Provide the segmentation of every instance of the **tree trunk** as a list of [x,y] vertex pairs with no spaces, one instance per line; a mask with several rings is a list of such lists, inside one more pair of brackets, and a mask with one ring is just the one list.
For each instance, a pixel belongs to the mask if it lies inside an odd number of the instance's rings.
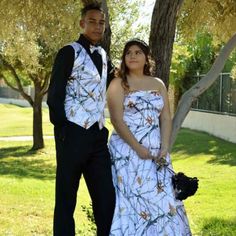
[[210,87],[217,78],[219,74],[222,70],[230,54],[236,46],[236,33],[227,43],[222,50],[209,71],[204,77],[187,91],[184,93],[179,102],[173,121],[173,127],[171,136],[171,140],[170,149],[171,149],[175,141],[178,132],[181,126],[191,107],[193,101],[206,90]]
[[102,42],[102,46],[106,51],[108,55],[109,56],[110,56],[110,52],[111,36],[111,32],[112,34],[109,22],[109,14],[107,5],[107,1],[106,0],[102,0],[102,7],[105,12],[106,16],[106,27],[104,35]]
[[184,0],[168,0],[162,1],[160,0],[156,0],[152,16],[149,43],[152,55],[155,62],[155,67],[154,75],[162,79],[167,88],[169,84],[169,77],[171,61],[175,34],[176,28],[176,24],[178,12]]
[[85,6],[89,4],[91,4],[97,1],[91,0],[81,0],[82,4]]
[[178,104],[179,99],[180,101],[181,93],[180,95],[180,90],[179,86],[174,86],[174,94],[173,109],[173,114],[175,114]]
[[39,84],[35,83],[35,91],[33,107],[33,145],[32,150],[36,150],[44,148],[43,132],[42,125],[42,103],[43,95],[41,95],[41,89]]

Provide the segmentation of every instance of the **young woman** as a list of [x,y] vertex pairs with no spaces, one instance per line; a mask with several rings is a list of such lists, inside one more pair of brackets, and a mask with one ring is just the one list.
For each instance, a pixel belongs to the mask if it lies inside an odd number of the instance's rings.
[[143,235],[148,236],[189,236],[191,234],[183,203],[175,198],[174,192],[171,180],[173,173],[170,157],[168,154],[168,148],[171,129],[171,120],[167,92],[164,84],[160,79],[152,77],[150,71],[149,47],[146,43],[138,39],[132,39],[126,43],[123,53],[119,77],[113,80],[109,86],[107,96],[109,109],[112,123],[115,129],[109,141],[109,147],[111,155],[113,180],[116,192],[116,205],[110,235],[121,236],[139,236]]

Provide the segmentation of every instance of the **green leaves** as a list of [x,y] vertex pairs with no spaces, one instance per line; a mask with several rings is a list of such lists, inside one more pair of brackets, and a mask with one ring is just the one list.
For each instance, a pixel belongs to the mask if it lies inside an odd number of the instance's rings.
[[212,34],[214,38],[220,41],[226,42],[233,34],[236,30],[236,7],[235,0],[226,0],[222,1],[218,0],[199,0],[197,1],[185,0],[179,17],[178,24],[180,30],[187,38],[191,38],[195,32],[203,30],[208,32]]

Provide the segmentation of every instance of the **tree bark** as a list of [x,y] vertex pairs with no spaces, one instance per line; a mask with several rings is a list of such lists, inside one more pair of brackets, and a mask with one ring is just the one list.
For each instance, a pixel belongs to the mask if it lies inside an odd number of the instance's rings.
[[91,4],[99,1],[91,0],[81,0],[82,4],[85,6],[89,4]]
[[44,148],[43,132],[42,123],[42,104],[43,96],[41,92],[41,87],[39,82],[35,82],[34,86],[35,88],[34,100],[33,107],[33,145],[32,150],[36,150]]
[[183,94],[180,100],[174,117],[172,123],[173,123],[172,128],[173,126],[171,137],[170,149],[171,149],[176,139],[177,134],[181,126],[191,107],[193,101],[206,90],[210,87],[217,78],[219,74],[222,70],[230,54],[236,46],[236,34],[233,35],[233,36],[227,43],[221,51],[208,73],[202,79]]
[[173,113],[174,115],[177,109],[178,103],[178,102],[180,99],[181,98],[180,89],[178,86],[174,86],[174,92],[173,107]]
[[155,64],[155,68],[154,75],[162,79],[168,89],[169,81],[169,77],[171,61],[173,48],[174,39],[175,35],[177,18],[179,10],[184,0],[167,0],[163,1],[159,0],[156,0],[152,16],[149,43],[151,51]]
[[109,21],[109,13],[108,9],[107,2],[106,0],[102,0],[102,7],[105,12],[106,18],[106,23],[104,35],[103,39],[101,45],[102,43],[102,46],[106,51],[108,55],[109,56],[110,56],[110,52],[111,38],[111,29]]

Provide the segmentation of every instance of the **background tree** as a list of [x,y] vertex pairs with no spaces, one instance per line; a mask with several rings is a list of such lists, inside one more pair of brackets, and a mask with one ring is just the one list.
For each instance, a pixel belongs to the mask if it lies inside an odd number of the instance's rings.
[[193,101],[207,89],[211,86],[218,76],[224,67],[225,64],[230,54],[236,46],[236,33],[226,44],[219,55],[211,68],[207,74],[198,82],[194,85],[187,91],[184,93],[179,102],[173,121],[173,128],[171,138],[171,146],[173,145],[176,138],[177,133],[181,126],[185,118],[191,107]]
[[[0,3],[0,49],[1,75],[9,86],[20,93],[28,102],[33,107],[33,145],[32,149],[44,148],[42,125],[42,101],[43,97],[47,91],[50,77],[52,61],[58,48],[74,39],[78,33],[78,21],[80,4],[79,1],[70,0],[48,1],[35,0],[29,1],[12,1],[2,0]],[[23,84],[26,82],[34,85],[35,93],[32,97],[23,90]]]
[[150,35],[149,42],[150,48],[155,62],[156,68],[155,75],[163,80],[163,81],[168,88],[169,82],[169,78],[171,61],[174,41],[176,29],[176,24],[179,11],[184,0],[166,0],[164,1],[156,0],[153,11],[152,15]]
[[174,91],[174,111],[176,110],[178,102],[180,99],[183,93],[196,83],[198,78],[195,76],[198,74],[203,74],[207,73],[216,58],[216,54],[219,50],[219,45],[214,45],[212,37],[209,33],[201,32],[197,32],[194,39],[190,41],[186,41],[183,37],[179,36],[177,40],[175,41],[172,59],[170,78],[170,83]]
[[179,100],[182,94],[184,87],[183,77],[185,76],[186,70],[188,63],[189,59],[192,55],[191,54],[188,50],[188,45],[183,41],[185,40],[180,38],[174,43],[173,50],[173,54],[171,63],[170,74],[169,85],[170,83],[169,90],[171,89],[173,96],[173,101],[172,99],[173,104],[171,104],[171,111],[174,113],[176,110],[178,103]]
[[220,49],[221,51],[215,62],[207,74],[197,83],[187,91],[185,92],[180,101],[173,119],[173,128],[171,140],[171,146],[174,143],[177,133],[180,128],[183,121],[190,109],[192,102],[208,88],[211,86],[223,69],[225,64],[236,44],[236,20],[235,22],[236,14],[235,9],[236,5],[234,0],[227,0],[223,2],[222,1],[202,0],[195,1],[185,0],[179,16],[178,27],[180,33],[187,39],[191,39],[198,31],[209,32],[212,36],[214,40],[222,45],[225,44],[224,48],[220,47],[216,54],[218,54]]
[[235,0],[223,0],[225,1],[217,0],[198,0],[194,1],[190,0],[185,0],[183,6],[181,10],[181,14],[179,15],[178,26],[179,31],[188,39],[194,37],[196,32],[204,30],[212,35],[215,41],[222,42],[226,42],[232,35],[236,29],[236,23],[235,19],[236,13],[236,7]]
[[129,1],[125,1],[109,0],[108,4],[110,15],[110,22],[112,31],[111,46],[112,44],[111,51],[111,55],[113,62],[117,65],[119,65],[123,47],[128,40],[135,37],[144,38],[144,34],[148,31],[148,25],[144,24],[140,19],[140,6],[144,5],[144,0]]

